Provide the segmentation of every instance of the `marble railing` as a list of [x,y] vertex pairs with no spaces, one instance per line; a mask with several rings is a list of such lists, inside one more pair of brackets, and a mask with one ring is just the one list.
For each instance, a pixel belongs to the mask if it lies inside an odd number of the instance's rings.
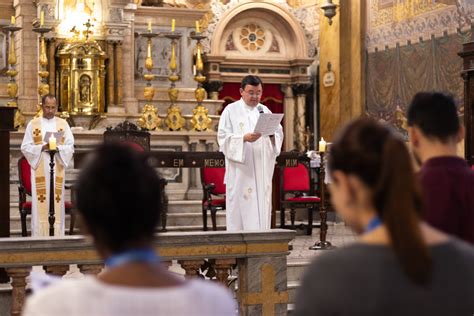
[[[240,315],[285,315],[288,301],[286,257],[288,253],[288,244],[295,236],[295,231],[276,229],[262,232],[218,232],[168,233],[157,235],[155,242],[155,247],[161,257],[164,264],[170,266],[172,260],[176,260],[185,271],[185,277],[190,278],[198,276],[204,265],[207,270],[207,275],[227,286],[231,267],[238,265],[238,289],[236,297],[239,303]],[[5,268],[7,273],[11,277],[12,295],[12,304],[11,315],[20,315],[25,298],[26,280],[33,266],[43,266],[47,273],[62,276],[68,271],[70,264],[77,264],[83,274],[98,274],[102,268],[102,262],[89,239],[79,235],[61,238],[33,238],[29,237],[17,238],[0,238],[0,268]]]

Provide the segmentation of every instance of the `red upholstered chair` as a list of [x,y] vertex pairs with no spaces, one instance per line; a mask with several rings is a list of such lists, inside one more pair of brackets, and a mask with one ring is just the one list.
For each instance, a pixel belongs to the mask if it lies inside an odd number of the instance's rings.
[[[212,220],[213,230],[216,231],[217,229],[216,218],[216,212],[219,210],[225,210],[226,206],[225,194],[226,192],[226,187],[224,183],[225,168],[211,168],[205,167],[201,169],[201,181],[203,189],[202,214],[203,216],[203,230],[207,232],[207,212],[210,211]],[[213,198],[213,196],[217,196],[217,198]]]
[[[31,168],[26,158],[22,156],[18,161],[19,187],[18,185],[19,195],[19,209],[21,222],[21,226],[22,236],[25,237],[27,236],[27,227],[26,223],[27,215],[31,215],[32,202],[27,200],[27,196],[31,196]],[[71,216],[69,234],[72,235],[73,233],[75,221],[75,214],[73,211],[73,205],[72,201],[65,201],[65,210],[66,214],[70,214]],[[72,191],[72,186],[65,186],[66,189],[71,189]],[[74,195],[71,190],[71,199]]]
[[294,230],[294,225],[296,209],[308,209],[308,220],[307,235],[312,235],[313,217],[313,210],[319,208],[320,200],[319,196],[309,195],[305,194],[311,194],[311,179],[309,166],[300,161],[296,167],[286,167],[280,168],[280,204],[281,208],[280,217],[280,225],[283,229],[285,226],[285,209],[290,207],[291,227]]

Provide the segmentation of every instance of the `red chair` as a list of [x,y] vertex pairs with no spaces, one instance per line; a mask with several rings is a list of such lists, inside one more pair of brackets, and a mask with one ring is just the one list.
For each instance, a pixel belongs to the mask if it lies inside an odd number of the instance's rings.
[[[294,228],[296,209],[308,209],[308,220],[307,235],[312,235],[313,217],[313,210],[319,207],[321,199],[317,196],[312,195],[311,184],[311,180],[309,166],[300,161],[296,167],[286,167],[280,168],[280,204],[281,208],[280,215],[280,226],[285,229],[285,209],[290,207],[291,227],[293,230]],[[303,194],[310,194],[309,196]]]
[[[201,181],[203,189],[202,214],[203,216],[203,230],[207,232],[207,212],[210,211],[212,220],[213,230],[216,231],[217,229],[216,218],[216,212],[219,210],[226,210],[226,201],[225,199],[226,187],[224,183],[225,168],[211,168],[205,167],[201,169]],[[217,198],[213,198],[213,196],[217,196]]]
[[[27,236],[27,230],[26,223],[27,215],[31,215],[32,202],[27,200],[27,196],[31,196],[31,168],[26,158],[22,156],[18,161],[19,187],[18,185],[19,195],[19,209],[21,221],[21,226],[22,236],[25,237]],[[72,235],[73,233],[75,222],[75,213],[73,210],[73,202],[65,201],[65,213],[71,215],[69,234]],[[65,188],[71,190],[71,198],[74,198],[73,187],[71,186],[65,186]]]

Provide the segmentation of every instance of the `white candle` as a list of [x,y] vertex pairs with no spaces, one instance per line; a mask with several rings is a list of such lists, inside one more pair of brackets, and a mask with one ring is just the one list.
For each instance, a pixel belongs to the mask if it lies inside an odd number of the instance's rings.
[[16,20],[15,16],[11,16],[11,24],[14,25],[16,21]]
[[172,19],[171,30],[171,32],[174,32],[175,30],[175,19]]
[[193,75],[196,76],[196,65],[193,65]]
[[49,150],[56,150],[57,146],[56,145],[56,137],[55,139],[54,134],[51,134],[50,138],[49,139]]
[[44,24],[44,11],[41,11],[40,14],[40,26],[43,26]]
[[319,143],[319,152],[326,152],[326,142],[323,137],[322,137]]
[[151,32],[152,32],[152,26],[151,21],[148,21],[148,31]]

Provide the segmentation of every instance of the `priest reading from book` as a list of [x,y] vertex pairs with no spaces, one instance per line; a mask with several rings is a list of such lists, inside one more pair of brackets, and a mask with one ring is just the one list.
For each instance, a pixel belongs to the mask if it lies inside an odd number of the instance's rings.
[[225,182],[226,186],[226,223],[228,231],[243,230],[263,230],[270,229],[271,219],[272,185],[272,180],[276,158],[280,153],[283,140],[283,133],[281,125],[277,124],[276,128],[271,134],[267,133],[268,128],[256,131],[257,123],[261,115],[268,116],[271,111],[265,106],[259,103],[263,92],[262,82],[259,77],[250,75],[242,80],[240,91],[241,99],[228,105],[223,111],[219,122],[218,133],[218,140],[220,151],[224,153],[226,160]]
[[55,155],[54,188],[55,215],[56,219],[54,229],[55,235],[64,235],[65,214],[64,201],[64,193],[65,171],[74,153],[74,138],[68,123],[63,119],[55,117],[57,110],[57,105],[56,98],[52,95],[45,95],[42,99],[42,108],[43,116],[32,119],[27,126],[21,146],[21,150],[31,167],[32,209],[32,222],[31,236],[49,236],[49,227],[48,218],[50,189],[50,156],[48,150],[51,149],[58,151]]

